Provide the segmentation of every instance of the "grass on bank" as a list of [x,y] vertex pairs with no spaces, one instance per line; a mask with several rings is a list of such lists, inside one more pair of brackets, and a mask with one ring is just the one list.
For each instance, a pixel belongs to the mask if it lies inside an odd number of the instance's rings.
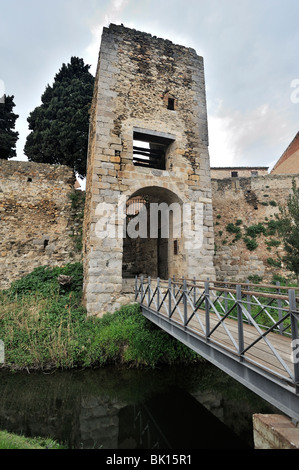
[[61,449],[64,448],[51,439],[37,438],[29,438],[10,433],[6,431],[0,431],[0,450],[7,449],[5,450],[28,449]]
[[[0,339],[4,342],[5,354],[5,366],[15,370],[28,369],[41,369],[103,366],[107,364],[123,364],[127,366],[147,366],[154,367],[160,363],[170,364],[182,362],[189,363],[199,360],[199,356],[188,348],[155,326],[143,317],[137,304],[125,306],[113,314],[108,313],[101,318],[87,317],[86,312],[82,305],[82,287],[83,279],[82,264],[76,263],[60,268],[38,267],[30,274],[12,284],[9,290],[0,291]],[[56,279],[62,274],[73,277],[71,286],[61,286]]]
[[[273,327],[274,323],[279,322],[279,310],[281,309],[282,316],[287,316],[288,307],[286,302],[274,298],[278,293],[281,295],[288,296],[288,290],[298,286],[290,280],[281,276],[274,275],[270,284],[263,284],[260,286],[258,285],[264,281],[260,276],[250,276],[249,280],[254,286],[250,285],[250,291],[254,291],[255,295],[250,295],[250,301],[247,302],[246,291],[245,287],[241,290],[243,295],[242,300],[244,307],[249,311],[252,317],[262,329],[267,329]],[[225,311],[230,311],[229,317],[236,319],[238,318],[238,313],[236,301],[228,295],[227,297],[221,292],[216,290],[218,301],[216,308],[221,315],[223,315]],[[284,320],[283,324],[284,333],[289,335],[291,326],[291,321],[290,316]],[[264,296],[272,293],[274,297],[273,299]],[[276,281],[279,281],[279,285],[275,288]],[[281,287],[281,292],[277,291]],[[287,289],[283,289],[283,287],[287,287]]]

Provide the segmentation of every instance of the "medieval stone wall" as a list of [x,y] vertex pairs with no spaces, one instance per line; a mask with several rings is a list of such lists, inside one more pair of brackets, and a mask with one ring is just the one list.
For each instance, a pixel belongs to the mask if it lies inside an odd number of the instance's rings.
[[242,178],[247,177],[266,176],[268,173],[268,167],[211,167],[211,179],[224,179],[232,177],[237,177]]
[[[286,269],[282,260],[283,254],[283,245],[279,240],[275,228],[275,214],[279,212],[278,205],[285,205],[292,188],[292,175],[268,175],[254,178],[232,178],[212,180],[214,228],[215,238],[215,256],[214,261],[218,280],[245,280],[250,276],[259,276],[265,281],[271,281],[274,274],[285,276],[292,275]],[[248,235],[248,228],[250,229],[249,233],[255,234],[255,238]],[[298,185],[299,176],[295,176]],[[252,248],[257,245],[254,249],[250,250],[247,246]]]
[[[72,170],[67,167],[32,163],[0,160],[0,288],[6,288],[13,281],[32,271],[35,267],[43,265],[53,266],[81,260],[80,241],[82,226],[82,193],[73,191],[74,176]],[[261,276],[265,281],[271,281],[274,274],[285,276],[290,275],[281,262],[281,267],[269,263],[272,259],[276,265],[283,256],[283,247],[281,243],[277,246],[278,238],[275,230],[271,235],[271,221],[275,221],[275,215],[278,211],[278,205],[284,205],[291,190],[293,176],[279,175],[269,175],[261,177],[216,179],[212,180],[214,229],[215,237],[215,252],[214,263],[218,280],[244,280],[253,275]],[[135,254],[141,251],[139,271],[143,272],[150,263],[154,264],[153,251],[139,239],[135,240],[126,239],[124,243],[131,244],[131,248],[126,251],[128,265],[135,263]],[[266,235],[262,233],[256,236],[257,247],[251,251],[247,248],[245,241],[247,228],[260,224],[266,229]],[[229,223],[241,231],[242,238],[238,239],[237,231],[227,231]],[[75,208],[69,195],[81,199]],[[297,184],[299,184],[299,176],[296,176]],[[152,244],[157,242],[154,238]]]
[[[271,281],[273,274],[286,274],[282,260],[283,248],[273,227],[279,204],[285,203],[292,186],[292,176],[268,175],[244,178],[221,178],[221,171],[212,182],[209,161],[206,103],[203,59],[192,49],[122,26],[111,25],[104,28],[91,111],[83,244],[85,281],[84,295],[88,313],[101,315],[106,311],[113,311],[129,299],[123,295],[126,278],[139,273],[165,279],[174,275],[200,279],[215,278],[215,270],[218,279],[241,280],[256,275]],[[5,288],[14,280],[42,265],[59,265],[82,259],[77,243],[82,229],[82,221],[77,216],[83,207],[73,207],[74,181],[73,171],[66,167],[32,163],[0,160],[0,288]],[[183,234],[178,238],[172,232],[163,244],[158,237],[130,239],[122,237],[127,221],[123,210],[118,211],[120,203],[134,197],[144,198],[151,204],[179,205],[190,208],[190,240]],[[163,168],[138,166],[134,162],[134,135],[154,139],[150,144],[154,150],[163,142],[165,146],[165,164]],[[110,218],[116,231],[115,236],[102,236],[105,228],[97,225],[107,205],[113,208]],[[248,236],[247,230],[257,225],[262,230],[253,237]],[[172,220],[172,229],[179,222]]]
[[74,184],[75,180],[73,170],[65,166],[58,166],[28,162],[0,160],[0,289],[7,288],[11,282],[30,272],[36,267],[45,265],[50,266],[61,265],[82,259],[79,240],[82,221],[77,216],[83,208],[82,202],[80,207],[73,203],[70,195],[74,193]]

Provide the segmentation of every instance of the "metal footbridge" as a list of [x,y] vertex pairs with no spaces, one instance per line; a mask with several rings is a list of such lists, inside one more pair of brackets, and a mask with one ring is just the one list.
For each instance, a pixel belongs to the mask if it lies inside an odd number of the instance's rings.
[[135,300],[140,304],[143,315],[158,326],[273,405],[295,421],[299,421],[299,335],[298,330],[299,312],[298,308],[299,300],[298,291],[277,285],[267,285],[244,283],[215,282],[183,279],[170,279],[166,281],[141,277],[135,277]]

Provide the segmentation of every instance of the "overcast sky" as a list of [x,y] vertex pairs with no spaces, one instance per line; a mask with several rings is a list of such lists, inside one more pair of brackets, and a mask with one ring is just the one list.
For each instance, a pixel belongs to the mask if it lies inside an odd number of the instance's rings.
[[91,65],[91,74],[95,72],[103,27],[111,23],[122,24],[170,40],[178,44],[194,48],[204,58],[208,112],[211,166],[273,166],[299,130],[299,0],[47,0],[0,0],[0,82],[4,83],[6,95],[14,95],[15,106],[14,111],[20,116],[15,127],[20,134],[17,146],[17,159],[24,159],[23,150],[28,132],[27,116],[38,105],[47,84],[51,85],[62,64],[70,61],[71,56],[82,57],[86,63]]

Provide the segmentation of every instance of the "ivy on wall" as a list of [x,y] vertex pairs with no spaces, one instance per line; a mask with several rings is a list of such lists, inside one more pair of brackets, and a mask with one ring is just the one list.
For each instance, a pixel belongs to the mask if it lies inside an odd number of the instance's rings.
[[[240,218],[233,222],[228,223],[225,228],[228,235],[221,240],[223,245],[236,243],[237,241],[242,240],[249,251],[254,251],[259,245],[258,241],[259,237],[263,236],[269,252],[273,250],[271,249],[280,246],[281,241],[273,238],[272,237],[277,234],[277,226],[278,222],[274,220],[269,220],[266,218],[264,223],[253,224],[247,227],[243,226],[243,222]],[[274,261],[272,257],[267,259],[273,261],[268,261],[268,264],[273,266],[280,267],[282,262],[278,259]],[[222,230],[218,230],[218,234],[221,238],[224,234]],[[215,217],[219,220],[222,216],[218,215]],[[233,239],[229,239],[229,235],[233,235]]]

